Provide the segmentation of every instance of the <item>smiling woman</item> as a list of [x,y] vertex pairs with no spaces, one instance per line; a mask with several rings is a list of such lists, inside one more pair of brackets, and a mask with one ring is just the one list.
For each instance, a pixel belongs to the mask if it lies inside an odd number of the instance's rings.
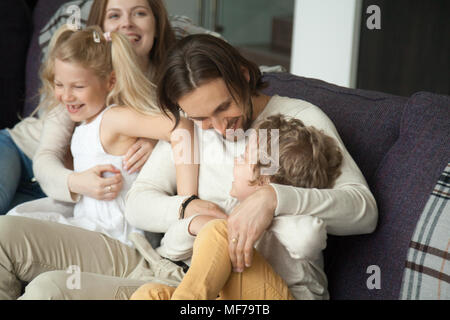
[[98,0],[93,3],[87,23],[87,25],[99,25],[106,31],[116,31],[127,35],[133,45],[141,66],[145,70],[149,70],[150,79],[153,79],[157,69],[166,55],[168,49],[175,41],[175,36],[170,26],[166,9],[162,0]]
[[149,61],[148,54],[151,50],[153,46],[155,35],[155,19],[151,9],[147,1],[143,0],[133,1],[121,5],[119,1],[115,0],[109,0],[106,10],[106,14],[103,25],[104,30],[121,32],[127,36],[132,44],[144,70],[148,68]]

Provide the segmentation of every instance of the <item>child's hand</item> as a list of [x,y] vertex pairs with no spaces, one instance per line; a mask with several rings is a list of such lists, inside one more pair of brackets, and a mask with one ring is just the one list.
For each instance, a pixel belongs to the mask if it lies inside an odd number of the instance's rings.
[[[99,165],[82,172],[75,172],[70,175],[68,179],[68,184],[70,192],[86,196],[100,200],[111,200],[117,197],[123,185],[123,180],[120,171],[112,165]],[[103,173],[107,172],[113,173],[115,175],[108,177],[103,177]]]
[[188,228],[189,233],[194,236],[198,235],[198,234],[205,224],[207,224],[209,221],[217,219],[217,218],[210,216],[203,215],[199,215],[194,218],[191,221]]
[[124,158],[123,163],[124,161],[123,168],[130,174],[139,171],[148,159],[150,156],[158,140],[142,138],[139,138],[136,143],[131,146],[128,151]]
[[210,216],[219,219],[225,219],[228,217],[221,208],[216,204],[212,202],[204,200],[199,199],[195,199],[189,203],[185,210],[184,218],[188,218],[196,214],[201,215]]

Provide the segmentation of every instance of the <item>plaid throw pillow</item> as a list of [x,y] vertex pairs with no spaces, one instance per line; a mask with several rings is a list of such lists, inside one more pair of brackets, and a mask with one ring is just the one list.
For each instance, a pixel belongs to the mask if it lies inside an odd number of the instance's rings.
[[400,299],[411,300],[450,300],[450,256],[449,252],[450,244],[450,164],[449,163],[440,177],[421,215],[410,243],[406,264],[404,271]]

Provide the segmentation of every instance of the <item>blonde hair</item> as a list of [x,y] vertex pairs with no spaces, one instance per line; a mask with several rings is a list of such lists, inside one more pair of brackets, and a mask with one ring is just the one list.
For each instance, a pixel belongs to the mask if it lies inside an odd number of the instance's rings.
[[[287,185],[306,188],[332,188],[336,180],[341,173],[340,168],[342,161],[342,154],[339,147],[334,139],[328,136],[322,131],[310,126],[305,126],[302,121],[294,118],[288,120],[282,115],[275,115],[260,121],[255,127],[257,133],[261,129],[279,129],[279,167],[276,173],[270,177],[270,182]],[[260,174],[260,169],[268,166],[261,163],[259,159],[254,167],[254,180],[250,184],[262,183],[263,178]],[[267,136],[267,147],[270,155],[271,137],[268,131]]]
[[111,41],[106,40],[100,27],[96,26],[88,27],[82,30],[75,31],[64,25],[53,36],[49,46],[49,52],[46,60],[43,64],[41,71],[42,88],[39,93],[44,97],[38,108],[45,106],[50,110],[59,104],[54,95],[54,65],[56,59],[66,62],[78,64],[84,68],[92,71],[101,79],[106,79],[114,71],[116,80],[113,90],[107,95],[106,105],[116,104],[129,106],[139,112],[147,114],[160,114],[156,98],[156,87],[145,75],[138,64],[136,55],[129,41],[124,35],[114,32],[110,33]]

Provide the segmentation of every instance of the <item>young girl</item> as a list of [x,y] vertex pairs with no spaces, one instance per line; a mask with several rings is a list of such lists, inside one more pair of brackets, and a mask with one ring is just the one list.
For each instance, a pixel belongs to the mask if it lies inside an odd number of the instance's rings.
[[[60,104],[66,107],[66,111],[74,122],[81,123],[76,127],[71,144],[75,171],[82,171],[98,164],[111,163],[120,169],[123,157],[131,145],[140,137],[170,141],[174,149],[174,159],[177,164],[177,187],[179,195],[192,195],[197,193],[198,166],[194,164],[193,139],[193,123],[183,118],[174,131],[175,122],[171,117],[162,115],[155,101],[154,86],[144,75],[138,65],[136,57],[128,39],[119,33],[103,33],[99,27],[89,27],[80,31],[72,31],[63,26],[53,37],[48,58],[44,66],[42,74],[44,100],[41,105],[51,109]],[[119,197],[111,201],[101,201],[84,196],[75,206],[73,217],[67,217],[55,212],[21,212],[15,210],[12,214],[50,220],[73,225],[100,232],[128,244],[128,234],[134,230],[126,221],[124,215],[124,197],[137,175],[123,172],[124,183]],[[109,191],[115,186],[111,184]],[[37,204],[43,201],[37,200]]]

